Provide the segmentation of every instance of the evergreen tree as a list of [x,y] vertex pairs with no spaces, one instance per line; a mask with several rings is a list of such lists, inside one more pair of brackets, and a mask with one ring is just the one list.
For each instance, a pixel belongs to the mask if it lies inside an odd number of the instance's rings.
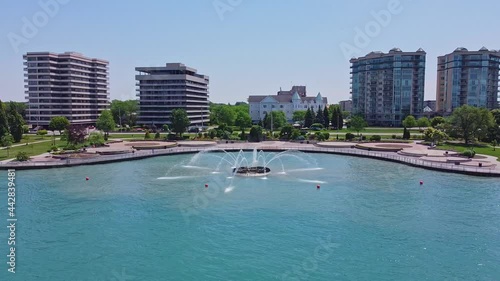
[[325,106],[323,113],[323,124],[327,130],[329,127],[330,120],[328,108]]
[[8,134],[9,133],[8,118],[7,120],[6,108],[0,99],[0,138]]
[[332,110],[332,114],[331,119],[332,127],[337,130],[339,125],[338,124],[338,113],[337,108],[335,105]]
[[337,113],[338,123],[338,129],[341,130],[343,129],[343,124],[344,120],[343,119],[343,115],[340,107],[337,107],[336,109]]
[[319,106],[318,111],[316,115],[315,123],[318,123],[323,124],[324,122],[324,118],[323,111],[321,107],[320,108]]
[[22,116],[18,112],[16,109],[16,106],[12,101],[9,107],[9,112],[7,112],[7,118],[9,126],[10,132],[13,138],[15,143],[20,142],[22,138],[24,132],[23,127],[25,124],[25,122]]
[[262,122],[262,127],[266,129],[270,129],[271,125],[270,124],[270,119],[267,112],[266,111],[264,118]]
[[410,136],[410,132],[405,126],[404,128],[403,135],[403,139],[408,140],[410,139],[411,135]]
[[314,118],[313,113],[309,107],[306,112],[304,123],[304,126],[308,128],[314,123]]

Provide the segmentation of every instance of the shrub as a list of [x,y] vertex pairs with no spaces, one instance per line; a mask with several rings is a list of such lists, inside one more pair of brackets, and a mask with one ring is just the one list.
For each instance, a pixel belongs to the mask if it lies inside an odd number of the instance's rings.
[[394,133],[392,136],[392,139],[396,139],[397,137]]
[[214,139],[217,135],[217,131],[214,129],[210,129],[208,132],[208,137],[209,135],[210,139]]
[[105,137],[99,132],[94,132],[89,135],[88,140],[90,145],[100,146],[104,145],[105,141]]
[[29,159],[29,157],[27,153],[22,151],[21,151],[17,153],[16,158],[17,161],[22,161],[20,162],[28,161]]
[[304,141],[305,139],[305,137],[301,135],[299,136],[298,136],[296,140],[300,141]]
[[155,140],[159,140],[160,138],[161,137],[159,132],[157,132],[154,137]]
[[58,147],[56,146],[52,146],[49,152],[52,151],[57,151],[58,149]]
[[43,130],[38,130],[37,133],[37,135],[41,136],[43,138],[46,134],[47,136],[48,131],[47,133],[47,130],[45,130],[41,129]]
[[301,133],[300,130],[296,129],[294,129],[293,128],[292,133],[290,138],[293,140],[298,140],[299,137],[301,137]]
[[254,142],[258,142],[262,141],[263,137],[262,132],[262,127],[258,126],[253,126],[250,131],[249,137],[249,141]]
[[370,141],[374,141],[378,142],[381,141],[381,136],[379,135],[373,135],[370,137]]
[[149,131],[146,131],[144,138],[146,140],[150,140],[151,139],[151,135]]
[[323,124],[319,123],[316,123],[312,124],[310,128],[312,129],[310,130],[318,131],[323,129],[324,128]]
[[354,139],[355,135],[351,133],[346,133],[345,138],[346,140],[350,141]]
[[472,149],[467,149],[469,150],[465,150],[462,154],[464,156],[469,158],[473,158],[475,156],[476,152]]

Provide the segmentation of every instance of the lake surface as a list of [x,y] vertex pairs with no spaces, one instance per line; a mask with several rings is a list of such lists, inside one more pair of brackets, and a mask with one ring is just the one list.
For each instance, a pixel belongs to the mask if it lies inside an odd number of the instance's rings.
[[[169,156],[122,163],[47,170],[17,171],[16,275],[7,272],[7,227],[0,227],[0,254],[4,257],[0,271],[0,280],[149,280],[500,280],[500,182],[496,179],[474,177],[430,171],[388,162],[359,158],[318,154],[299,154],[281,158],[271,163],[272,173],[267,179],[231,177],[230,172],[232,158],[217,154],[200,156],[186,155]],[[7,226],[7,172],[1,171],[0,215]],[[246,158],[251,159],[253,153],[246,153]]]

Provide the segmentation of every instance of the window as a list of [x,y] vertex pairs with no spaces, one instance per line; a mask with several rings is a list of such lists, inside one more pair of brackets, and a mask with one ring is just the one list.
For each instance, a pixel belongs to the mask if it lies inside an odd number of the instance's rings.
[[282,105],[280,105],[280,108],[284,108],[284,106]]

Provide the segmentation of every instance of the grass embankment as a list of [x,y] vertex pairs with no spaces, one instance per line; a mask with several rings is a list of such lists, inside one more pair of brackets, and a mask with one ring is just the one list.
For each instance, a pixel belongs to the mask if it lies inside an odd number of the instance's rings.
[[[18,146],[16,147],[12,147],[9,149],[4,149],[0,150],[0,160],[4,160],[8,159],[15,158],[17,153],[23,151],[21,152],[26,152],[30,156],[34,156],[42,154],[46,152],[51,149],[53,142],[48,138],[45,139],[50,141],[44,142]],[[66,145],[66,141],[56,140],[56,146],[60,147],[64,147]],[[12,145],[16,145],[20,143],[16,143]]]
[[494,150],[493,147],[485,145],[473,145],[457,144],[445,143],[447,144],[439,145],[438,147],[439,149],[446,150],[450,150],[460,152],[464,152],[465,150],[472,149],[477,153],[475,154],[480,154],[492,156],[497,157],[497,161],[500,161],[500,149],[498,149]]

